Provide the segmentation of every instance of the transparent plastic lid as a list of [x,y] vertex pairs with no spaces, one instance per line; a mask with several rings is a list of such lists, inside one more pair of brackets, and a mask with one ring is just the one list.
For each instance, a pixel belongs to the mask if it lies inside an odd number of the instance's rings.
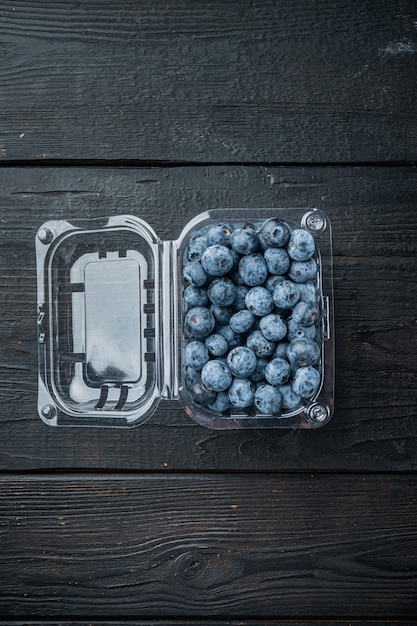
[[[39,392],[37,409],[42,420],[49,425],[124,427],[141,424],[152,415],[162,398],[179,399],[190,418],[210,428],[255,428],[260,427],[313,428],[326,424],[333,413],[333,308],[331,230],[328,217],[315,209],[268,209],[218,209],[201,214],[186,225],[178,241],[161,241],[147,223],[134,216],[120,216],[97,220],[49,221],[38,230],[36,241],[38,299]],[[278,297],[285,287],[296,293],[296,301],[287,306]],[[252,277],[258,263],[262,275]],[[225,267],[215,263],[218,252]],[[214,252],[214,267],[208,261]],[[235,324],[247,320],[242,329]],[[241,361],[249,356],[249,366]]]
[[36,246],[38,273],[39,414],[48,424],[95,425],[117,426],[142,422],[152,412],[160,397],[161,381],[158,361],[160,354],[155,345],[157,333],[155,329],[159,322],[159,295],[155,287],[155,278],[159,272],[158,244],[156,235],[147,224],[135,217],[122,216],[91,222],[52,221],[42,226],[37,233]]

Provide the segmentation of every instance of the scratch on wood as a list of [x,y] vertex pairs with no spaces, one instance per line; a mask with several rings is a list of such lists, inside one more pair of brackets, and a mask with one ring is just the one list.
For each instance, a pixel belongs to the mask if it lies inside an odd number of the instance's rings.
[[382,56],[390,55],[393,56],[408,54],[414,54],[417,49],[415,44],[411,40],[405,39],[401,39],[403,40],[389,42],[386,47],[380,49],[378,53]]
[[27,197],[28,196],[51,196],[74,195],[85,195],[94,194],[98,193],[94,190],[45,190],[43,191],[15,191],[10,193],[10,195],[15,195]]

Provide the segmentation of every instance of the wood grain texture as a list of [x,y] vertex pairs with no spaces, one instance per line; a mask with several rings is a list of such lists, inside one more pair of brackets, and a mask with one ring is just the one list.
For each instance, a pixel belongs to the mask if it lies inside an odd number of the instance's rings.
[[2,567],[0,594],[0,612],[11,617],[50,616],[130,617],[135,616],[224,617],[331,618],[336,615],[353,618],[410,618],[416,616],[417,534],[415,527],[416,503],[416,477],[400,477],[227,475],[205,476],[195,474],[159,477],[75,476],[3,478],[0,482],[1,542]]
[[[167,619],[137,620],[124,619],[122,623],[126,626],[215,626],[394,626],[401,626],[414,625],[415,621],[403,619],[399,620],[351,620],[327,620],[284,620],[276,619],[258,620],[235,619],[220,620],[213,618],[193,618],[190,620],[180,618],[171,620]],[[101,626],[117,626],[120,622],[108,620],[73,620],[46,621],[41,619],[29,620],[12,620],[4,621],[0,619],[0,626],[93,626],[98,623]]]
[[207,2],[149,0],[145,2],[100,0],[47,2],[27,0],[10,1],[0,1],[0,80],[1,86],[0,157],[3,161],[25,159],[132,159],[213,162],[377,162],[416,159],[417,130],[416,99],[417,7],[413,0],[383,0],[379,2],[310,0],[273,1],[241,0]]
[[[344,168],[178,167],[141,169],[129,168],[11,168],[0,170],[0,323],[2,339],[0,346],[0,369],[3,383],[0,392],[0,468],[8,470],[92,468],[122,470],[254,470],[405,471],[417,469],[416,420],[416,389],[417,223],[415,215],[417,187],[416,168]],[[336,345],[336,410],[333,420],[320,431],[262,431],[216,432],[194,424],[175,402],[163,402],[147,424],[132,430],[93,429],[86,438],[84,429],[56,429],[45,426],[37,417],[36,286],[34,243],[35,232],[44,219],[134,213],[146,219],[163,239],[175,238],[190,218],[209,207],[320,206],[327,212],[333,224]]]

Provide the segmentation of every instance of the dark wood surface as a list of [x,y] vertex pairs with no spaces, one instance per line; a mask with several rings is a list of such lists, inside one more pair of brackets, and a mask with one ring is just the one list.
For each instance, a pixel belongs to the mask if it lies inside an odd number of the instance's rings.
[[119,615],[123,603],[123,616],[170,615],[216,616],[241,615],[252,617],[284,615],[322,617],[327,615],[385,617],[388,613],[402,618],[415,614],[415,572],[417,565],[417,532],[415,528],[415,479],[407,476],[333,476],[245,474],[171,476],[123,477],[76,476],[35,478],[8,477],[2,480],[2,493],[13,494],[13,511],[6,495],[1,500],[4,539],[2,596],[4,609],[17,614],[78,615],[81,607],[93,617]]
[[416,158],[417,127],[416,98],[417,6],[413,0],[333,0],[218,0],[209,3],[205,0],[147,1],[114,0],[57,0],[52,2],[24,0],[0,2],[0,80],[2,85],[0,127],[0,159],[123,159],[225,162],[347,162],[412,160]]
[[[196,623],[201,624],[206,624],[212,626],[312,626],[312,624],[325,624],[325,626],[390,626],[394,625],[399,626],[406,626],[413,623],[407,620],[397,619],[388,621],[384,620],[358,620],[354,619],[332,620],[334,619],[322,621],[318,620],[283,620],[270,618],[268,619],[254,619],[242,620],[209,618],[204,620],[198,619],[197,620],[191,619],[175,618],[171,620],[156,618],[149,620],[145,618],[132,620],[128,618],[123,620],[123,624],[127,626],[195,626]],[[46,626],[91,626],[97,624],[101,626],[115,626],[118,622],[100,618],[97,620],[61,620],[57,621],[35,620],[26,620],[0,621],[1,626],[33,626],[37,625]]]
[[[0,170],[0,207],[4,216],[0,226],[1,290],[0,314],[4,329],[0,363],[3,382],[0,417],[0,465],[5,470],[83,469],[134,470],[255,470],[408,471],[417,469],[417,434],[415,429],[417,386],[416,370],[417,230],[414,205],[417,198],[416,167],[321,167],[223,167],[121,168],[24,168],[9,168]],[[315,432],[295,430],[222,432],[208,430],[191,421],[176,402],[163,401],[155,415],[143,427],[127,430],[94,429],[87,438],[83,429],[49,429],[36,417],[37,367],[37,347],[34,338],[36,291],[34,239],[37,228],[46,218],[97,216],[131,212],[139,215],[150,223],[162,239],[177,237],[189,219],[203,210],[217,206],[228,207],[274,206],[320,206],[328,213],[333,226],[336,348],[336,414],[327,427]]]
[[[238,626],[384,625],[417,622],[417,534],[415,529],[417,490],[417,242],[416,111],[417,5],[411,0],[365,2],[359,0],[190,2],[34,2],[0,2],[0,508],[0,625],[43,624],[168,625],[209,624]],[[130,212],[147,220],[162,239],[175,239],[189,219],[208,208],[318,206],[328,214],[333,225],[336,359],[336,400],[333,421],[318,431],[267,430],[216,432],[194,424],[176,403],[164,401],[146,425],[130,430],[47,428],[36,415],[37,382],[35,232],[45,219],[107,216]]]

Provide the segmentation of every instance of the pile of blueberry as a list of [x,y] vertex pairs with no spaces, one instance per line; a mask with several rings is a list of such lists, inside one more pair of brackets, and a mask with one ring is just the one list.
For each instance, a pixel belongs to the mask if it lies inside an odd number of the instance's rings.
[[223,415],[229,415],[232,409],[251,415],[268,415],[281,416],[303,404],[317,392],[320,384],[320,349],[318,343],[320,314],[316,286],[317,268],[314,237],[307,230],[291,226],[286,222],[272,217],[258,227],[250,223],[234,228],[229,223],[206,226],[192,233],[184,257],[183,269],[184,289],[183,293],[184,313],[183,325],[185,338],[183,361],[185,385],[194,402]]

